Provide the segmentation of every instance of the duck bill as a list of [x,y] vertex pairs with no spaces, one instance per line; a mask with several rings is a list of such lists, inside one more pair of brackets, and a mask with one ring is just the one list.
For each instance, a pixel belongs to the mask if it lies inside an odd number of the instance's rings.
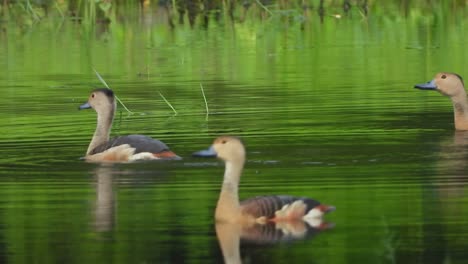
[[209,158],[213,157],[217,157],[217,154],[214,149],[212,145],[209,149],[198,151],[193,153],[192,156],[197,157],[205,157]]
[[433,80],[426,83],[422,84],[417,84],[413,87],[415,88],[423,90],[437,90],[437,86],[436,85],[435,80]]
[[90,104],[87,102],[85,103],[81,105],[80,105],[78,109],[80,110],[92,108]]

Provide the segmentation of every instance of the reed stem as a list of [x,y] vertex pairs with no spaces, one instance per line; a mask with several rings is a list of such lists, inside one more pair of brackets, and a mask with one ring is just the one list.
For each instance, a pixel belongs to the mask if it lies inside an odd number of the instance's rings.
[[[106,88],[110,89],[110,88],[106,82],[97,71],[93,68],[93,69],[99,80],[103,83]],[[115,95],[116,100],[120,103],[127,112],[131,114],[135,114],[127,108],[123,102],[119,99],[117,95]]]
[[175,114],[176,116],[178,113],[169,101],[163,96],[161,92],[159,92],[159,94],[166,103],[173,111]]
[[208,104],[207,101],[204,91],[202,83],[200,83],[200,86],[202,94],[204,99],[206,110],[206,118],[208,118],[209,112]]

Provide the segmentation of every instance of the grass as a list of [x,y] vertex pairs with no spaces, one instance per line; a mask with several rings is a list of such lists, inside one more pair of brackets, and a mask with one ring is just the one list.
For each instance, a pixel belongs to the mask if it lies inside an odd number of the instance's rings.
[[[209,111],[208,103],[204,91],[203,85],[200,82],[200,86],[205,105],[206,113],[206,119],[208,119]],[[171,103],[169,102],[161,92],[158,92],[161,97],[167,105],[171,108],[175,115],[179,114],[178,113]],[[101,82],[106,88],[111,89],[107,83],[99,73],[97,70],[93,68],[93,70],[98,78]],[[134,114],[134,112],[130,111],[125,105],[118,97],[116,94],[115,97],[117,100],[129,114]]]
[[[269,18],[275,14],[281,14],[281,16],[312,23],[319,13],[343,15],[348,12],[344,7],[343,1],[320,0],[306,0],[302,1],[284,0],[268,1],[268,7],[263,0],[245,1],[224,0],[220,5],[219,0],[193,1],[191,5],[184,1],[179,0],[157,1],[146,1],[144,5],[139,1],[117,0],[113,1],[101,0],[88,0],[20,1],[4,0],[0,10],[0,15],[4,21],[10,21],[15,22],[19,25],[24,25],[25,21],[33,21],[38,24],[47,19],[52,19],[52,23],[58,23],[65,18],[74,21],[78,21],[85,31],[91,33],[95,30],[95,25],[103,22],[113,24],[123,24],[127,21],[141,16],[141,9],[156,11],[167,14],[170,21],[167,25],[175,26],[177,21],[187,21],[186,16],[190,15],[195,25],[206,24],[205,18],[215,18],[221,22],[228,22],[241,23],[248,20],[264,20],[265,16],[261,14],[267,13]],[[414,10],[425,14],[430,14],[441,9],[451,12],[462,12],[468,6],[468,2],[464,0],[444,1],[410,0],[391,0],[387,1],[365,0],[355,0],[350,2],[350,7],[349,11],[357,15],[367,17],[368,15],[393,17],[397,15],[405,15]],[[213,14],[225,14],[225,17],[213,16]],[[26,23],[32,27],[35,23]]]
[[[97,71],[93,68],[93,69],[99,80],[103,83],[106,88],[111,89],[108,85],[107,83]],[[118,101],[129,114],[135,114],[127,108],[123,102],[119,99],[117,95],[115,95],[116,100]]]
[[203,97],[205,103],[206,113],[206,119],[208,119],[209,111],[207,100],[205,95],[202,83],[200,83],[200,86]]
[[161,92],[159,92],[159,94],[166,104],[172,109],[176,116],[178,113],[169,101],[165,98]]
[[262,3],[260,0],[256,0],[256,3],[267,12],[271,15],[273,15],[273,12],[271,11],[264,5]]

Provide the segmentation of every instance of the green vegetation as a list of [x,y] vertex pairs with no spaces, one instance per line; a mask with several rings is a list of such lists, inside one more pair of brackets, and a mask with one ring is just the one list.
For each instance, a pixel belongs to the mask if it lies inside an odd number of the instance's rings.
[[143,22],[152,17],[157,17],[158,22],[167,24],[171,28],[187,23],[192,26],[208,27],[211,21],[222,23],[240,23],[252,20],[274,20],[286,23],[297,23],[306,24],[315,22],[314,17],[318,17],[322,22],[325,16],[331,16],[338,19],[350,16],[357,16],[366,19],[373,16],[397,17],[414,15],[414,11],[420,15],[429,15],[440,12],[447,14],[462,12],[468,3],[466,0],[441,1],[435,0],[391,0],[387,1],[367,0],[302,0],[298,1],[288,0],[248,0],[244,1],[228,0],[143,0],[137,1],[119,0],[4,0],[0,7],[0,13],[3,23],[12,23],[25,28],[33,27],[39,23],[48,23],[59,24],[65,20],[73,21],[89,31],[97,25],[122,24],[139,19]]

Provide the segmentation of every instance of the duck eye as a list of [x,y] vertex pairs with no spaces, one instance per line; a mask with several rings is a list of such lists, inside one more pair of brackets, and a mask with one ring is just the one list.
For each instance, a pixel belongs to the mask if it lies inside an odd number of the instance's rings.
[[442,79],[446,79],[446,75],[445,74],[441,76]]
[[94,92],[91,96],[93,99],[95,96]]
[[222,140],[221,143],[224,144],[228,141],[225,140]]

